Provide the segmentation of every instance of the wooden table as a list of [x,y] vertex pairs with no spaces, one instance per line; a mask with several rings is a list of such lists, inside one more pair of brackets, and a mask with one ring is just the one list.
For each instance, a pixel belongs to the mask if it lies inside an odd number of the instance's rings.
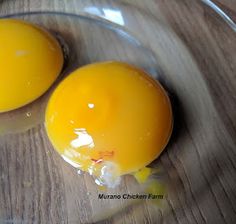
[[[227,223],[231,224],[236,223],[236,35],[223,20],[219,18],[215,12],[206,7],[199,0],[126,0],[124,7],[131,8],[131,4],[143,12],[142,19],[138,17],[137,22],[141,27],[132,27],[144,42],[152,48],[164,75],[161,80],[173,97],[175,117],[175,124],[174,133],[170,143],[156,163],[162,167],[166,174],[168,186],[168,195],[165,200],[166,208],[150,207],[145,203],[129,207],[125,210],[99,223],[181,223],[209,223],[216,224]],[[85,174],[83,183],[76,181],[76,172],[55,153],[45,136],[42,124],[11,140],[11,135],[0,139],[0,223],[23,223],[19,219],[27,223],[80,223],[89,222],[89,217],[99,205],[87,200],[86,190],[91,189],[91,180]],[[12,13],[20,11],[53,10],[75,12],[89,1],[37,0],[0,0],[0,15]],[[145,16],[153,17],[176,33],[167,37],[155,30],[148,36],[140,35],[139,28],[147,31],[153,28],[145,24]],[[219,5],[236,21],[236,0],[218,0]],[[128,177],[124,186],[128,188],[131,181]],[[180,55],[175,49],[183,48]],[[95,6],[102,1],[93,1]],[[120,4],[120,1],[115,1],[111,4]]]

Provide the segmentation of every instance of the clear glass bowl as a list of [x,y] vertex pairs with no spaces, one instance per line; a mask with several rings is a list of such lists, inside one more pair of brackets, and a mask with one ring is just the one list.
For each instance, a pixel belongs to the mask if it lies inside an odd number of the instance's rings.
[[[62,73],[51,89],[38,99],[32,103],[16,110],[0,114],[0,127],[1,141],[5,145],[13,143],[18,145],[10,148],[14,151],[14,155],[16,160],[7,174],[11,180],[11,188],[22,186],[17,189],[23,193],[20,197],[28,198],[26,205],[26,209],[30,209],[31,206],[35,206],[33,200],[41,200],[46,205],[51,203],[50,200],[55,200],[55,205],[66,200],[71,213],[86,210],[87,217],[79,216],[80,222],[85,223],[101,220],[122,209],[129,205],[137,203],[137,200],[113,200],[107,199],[103,201],[98,198],[99,193],[114,194],[122,195],[126,193],[134,194],[143,192],[143,186],[137,184],[134,178],[129,176],[123,177],[120,185],[114,189],[101,189],[95,184],[94,179],[87,173],[83,173],[75,169],[60,158],[60,157],[53,149],[47,137],[44,127],[44,113],[48,98],[56,85],[67,75],[76,68],[93,62],[113,60],[122,61],[135,65],[145,70],[154,77],[157,77],[158,71],[155,57],[150,49],[146,47],[127,30],[120,25],[124,25],[122,14],[115,10],[90,7],[85,9],[86,15],[77,15],[69,13],[55,12],[32,12],[20,13],[8,16],[6,17],[21,19],[25,20],[44,28],[54,35],[58,40],[63,48],[65,60],[64,68]],[[110,15],[115,14],[118,24],[109,21],[101,17],[95,17],[94,13],[99,14]],[[56,189],[52,188],[63,188],[64,184],[67,191],[66,196]],[[2,181],[7,181],[5,178],[5,170],[1,170],[3,178]],[[29,170],[25,170],[25,163],[29,163]],[[16,215],[14,217],[17,221],[22,219]],[[30,220],[21,220],[28,224]],[[90,207],[90,211],[84,207]],[[23,156],[25,161],[21,161]],[[72,218],[73,222],[77,219]]]
[[[86,64],[99,61],[114,60],[124,61],[142,68],[155,78],[159,79],[172,96],[178,91],[178,97],[183,103],[183,109],[186,121],[192,122],[192,115],[198,115],[195,106],[191,107],[193,100],[196,105],[201,105],[202,99],[192,95],[191,90],[202,84],[201,91],[206,91],[205,86],[201,81],[200,72],[187,48],[172,30],[162,21],[158,20],[152,16],[135,8],[131,8],[133,13],[129,13],[130,8],[122,5],[101,3],[96,5],[85,5],[77,14],[66,12],[25,12],[5,16],[13,18],[23,19],[41,26],[48,30],[56,36],[63,47],[65,58],[65,63],[63,73],[48,92],[31,104],[11,112],[0,114],[0,141],[1,145],[0,170],[1,189],[3,194],[11,195],[9,200],[3,200],[8,208],[12,207],[11,211],[7,210],[0,214],[0,219],[7,223],[35,223],[39,222],[46,223],[45,220],[51,220],[45,214],[58,217],[58,223],[91,223],[108,218],[123,211],[133,205],[141,214],[136,218],[144,221],[142,211],[147,208],[151,221],[161,220],[157,215],[160,209],[165,211],[165,199],[161,205],[146,200],[98,200],[98,194],[105,192],[94,183],[94,179],[86,173],[80,173],[62,159],[54,150],[47,138],[43,124],[45,107],[49,96],[53,89],[63,77],[76,68]],[[139,185],[132,176],[125,176],[119,186],[114,189],[110,189],[105,193],[118,194],[134,194],[143,192],[143,186]],[[163,165],[159,160],[151,165],[161,170],[154,178],[158,178],[161,184],[166,183],[165,175],[168,168],[168,164]],[[193,74],[200,79],[195,83],[189,82],[188,86],[181,85],[182,80],[189,80],[189,71],[183,64],[187,64]],[[204,124],[206,130],[213,121],[209,110],[208,123]],[[144,26],[138,28],[137,20],[142,21],[145,15]],[[199,126],[192,124],[193,131]],[[182,61],[183,65],[176,63],[176,60]],[[63,212],[68,213],[65,221]],[[177,138],[175,132],[173,138]],[[209,102],[204,99],[205,104]],[[168,146],[172,148],[172,143]],[[26,217],[21,216],[26,213]],[[31,218],[28,214],[33,214]]]

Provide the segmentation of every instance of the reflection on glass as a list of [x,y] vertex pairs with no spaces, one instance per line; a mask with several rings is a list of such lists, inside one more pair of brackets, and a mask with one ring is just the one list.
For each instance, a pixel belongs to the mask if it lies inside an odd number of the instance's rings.
[[99,16],[119,25],[123,26],[125,25],[124,18],[121,11],[119,10],[111,9],[107,8],[99,9],[95,7],[87,7],[86,9],[85,7],[85,11],[91,14]]
[[203,2],[210,7],[223,18],[232,29],[236,32],[236,24],[229,15],[228,15],[216,4],[212,1],[210,0],[202,0],[202,2]]
[[124,24],[124,20],[121,12],[117,10],[107,9],[103,9],[104,14],[106,19],[110,20],[110,21],[118,24],[123,26]]

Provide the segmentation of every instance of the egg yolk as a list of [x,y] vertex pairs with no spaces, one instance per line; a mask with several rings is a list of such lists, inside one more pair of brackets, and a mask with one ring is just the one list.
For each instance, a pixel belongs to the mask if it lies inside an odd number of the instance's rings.
[[172,129],[172,113],[170,101],[165,91],[158,82],[154,80],[143,71],[130,65],[119,62],[104,62],[85,66],[75,71],[60,83],[52,95],[47,106],[45,125],[48,136],[55,148],[65,160],[80,169],[96,175],[105,175],[106,172],[116,176],[134,172],[146,166],[159,156],[166,145],[170,137]]
[[45,30],[24,21],[12,19],[0,19],[0,41],[1,45],[0,50],[0,112],[6,112],[23,106],[31,102],[43,94],[52,84],[58,76],[63,66],[63,54],[60,46],[55,38]]

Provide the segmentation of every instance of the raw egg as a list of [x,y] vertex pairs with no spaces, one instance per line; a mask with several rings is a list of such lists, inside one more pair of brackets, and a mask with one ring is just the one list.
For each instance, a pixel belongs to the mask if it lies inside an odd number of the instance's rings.
[[[99,177],[101,181],[105,182],[119,176],[137,171],[149,164],[158,157],[166,145],[170,137],[172,129],[172,111],[170,101],[167,94],[160,84],[142,70],[127,64],[119,62],[103,62],[85,66],[75,71],[61,82],[52,95],[47,106],[45,122],[46,130],[50,140],[58,153],[68,162],[77,168]],[[147,169],[143,174],[148,175]]]
[[21,20],[11,19],[0,19],[0,44],[1,42],[0,52],[0,112],[6,112],[23,106],[33,101],[43,94],[52,84],[59,75],[63,65],[63,52],[57,40],[49,33],[45,30],[37,26]]

